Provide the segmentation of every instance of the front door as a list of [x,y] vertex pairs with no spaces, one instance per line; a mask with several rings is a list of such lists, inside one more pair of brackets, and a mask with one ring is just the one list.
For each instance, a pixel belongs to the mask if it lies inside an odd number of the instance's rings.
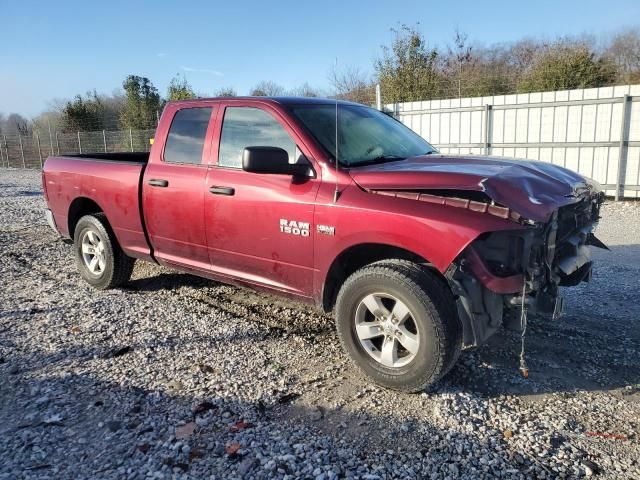
[[[154,153],[159,152],[148,165],[143,180],[143,210],[147,229],[155,258],[162,263],[169,263],[204,270],[210,269],[204,222],[204,200],[206,189],[207,166],[209,151],[207,140],[211,138],[210,126],[214,117],[214,106],[202,106],[176,109],[173,105],[170,108],[175,111],[164,145],[154,145]],[[158,132],[158,136],[162,137],[162,132]],[[165,115],[172,114],[169,110]]]
[[291,162],[309,162],[294,140],[294,133],[275,111],[266,106],[260,107],[231,103],[226,106],[222,121],[217,163],[210,168],[206,183],[210,190],[205,196],[205,221],[210,260],[213,270],[224,275],[235,277],[251,283],[263,285],[294,294],[308,297],[312,295],[314,227],[313,223],[314,203],[319,183],[318,178],[296,179],[287,175],[261,174],[246,172],[241,169],[242,152],[246,146],[273,146],[285,149],[289,154]]

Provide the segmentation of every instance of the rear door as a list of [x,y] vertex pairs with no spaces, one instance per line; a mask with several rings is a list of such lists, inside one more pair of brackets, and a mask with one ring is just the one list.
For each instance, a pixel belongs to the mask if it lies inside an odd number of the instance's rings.
[[158,138],[165,139],[163,145],[154,145],[154,152],[157,156],[151,159],[146,169],[143,181],[143,210],[147,229],[155,257],[161,262],[180,265],[207,271],[210,267],[204,224],[204,199],[206,188],[207,166],[210,154],[210,147],[216,110],[215,103],[199,103],[197,104],[176,104],[168,106],[165,115],[172,115],[172,120],[167,132],[157,131]]
[[246,172],[241,169],[242,152],[246,146],[273,146],[285,149],[289,154],[290,162],[310,162],[311,158],[305,146],[296,141],[297,137],[294,129],[278,111],[269,105],[235,101],[221,104],[221,128],[217,160],[210,169],[206,184],[210,190],[205,196],[205,219],[210,259],[213,270],[219,273],[301,296],[311,296],[313,278],[314,204],[320,178],[296,179],[287,175],[261,174]]

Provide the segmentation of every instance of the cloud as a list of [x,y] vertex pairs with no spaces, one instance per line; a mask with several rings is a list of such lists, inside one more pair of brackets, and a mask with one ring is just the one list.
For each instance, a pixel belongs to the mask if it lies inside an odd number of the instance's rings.
[[168,55],[164,52],[160,52],[155,55],[159,58],[163,58],[167,56]]
[[184,71],[188,72],[205,73],[216,76],[224,76],[224,74],[218,70],[208,69],[197,68],[185,66],[181,66],[180,68]]

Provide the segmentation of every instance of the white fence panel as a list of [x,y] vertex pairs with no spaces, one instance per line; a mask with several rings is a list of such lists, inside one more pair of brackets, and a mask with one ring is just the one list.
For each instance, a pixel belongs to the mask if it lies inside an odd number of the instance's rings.
[[386,105],[385,109],[393,111],[396,117],[443,152],[450,154],[489,154],[495,156],[511,156],[548,162],[568,168],[590,177],[602,184],[608,196],[640,198],[640,85],[621,86],[483,97],[437,100]]

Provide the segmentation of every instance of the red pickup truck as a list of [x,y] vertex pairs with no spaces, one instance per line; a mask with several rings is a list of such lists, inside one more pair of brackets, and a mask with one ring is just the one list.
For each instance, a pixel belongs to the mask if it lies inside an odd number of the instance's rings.
[[502,326],[520,328],[519,311],[558,312],[558,287],[575,285],[591,277],[590,245],[604,247],[592,233],[604,195],[596,183],[568,170],[548,163],[487,157],[441,155],[422,138],[385,113],[358,104],[321,99],[252,97],[207,99],[169,103],[163,112],[150,153],[126,153],[48,157],[42,174],[49,224],[64,237],[73,240],[76,261],[82,278],[98,289],[122,286],[130,277],[135,259],[145,260],[217,280],[264,289],[334,311],[338,333],[345,350],[367,376],[385,387],[417,392],[441,378],[454,364],[462,347],[480,344]]

